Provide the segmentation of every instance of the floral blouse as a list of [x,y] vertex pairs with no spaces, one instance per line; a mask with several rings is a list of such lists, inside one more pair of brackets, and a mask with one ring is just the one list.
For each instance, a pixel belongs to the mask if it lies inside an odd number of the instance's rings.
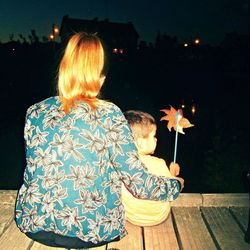
[[124,210],[121,200],[121,189],[122,181],[134,196],[145,199],[162,200],[174,200],[179,196],[180,186],[178,180],[155,176],[148,173],[146,168],[140,160],[127,122],[120,109],[111,102],[101,101],[96,111],[92,111],[88,105],[82,102],[78,103],[68,116],[60,108],[60,102],[58,97],[51,97],[30,107],[27,112],[24,133],[26,148],[26,158],[27,164],[24,174],[24,182],[19,191],[16,204],[16,222],[21,231],[25,232],[52,231],[60,235],[76,237],[88,242],[98,243],[111,240],[119,236],[123,237],[127,234],[124,225]]

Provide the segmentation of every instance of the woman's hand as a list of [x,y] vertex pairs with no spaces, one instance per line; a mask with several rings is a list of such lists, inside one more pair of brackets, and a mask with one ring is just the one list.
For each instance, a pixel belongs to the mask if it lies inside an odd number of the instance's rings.
[[175,177],[175,179],[179,181],[181,186],[181,190],[180,190],[181,192],[184,187],[184,179],[180,177]]

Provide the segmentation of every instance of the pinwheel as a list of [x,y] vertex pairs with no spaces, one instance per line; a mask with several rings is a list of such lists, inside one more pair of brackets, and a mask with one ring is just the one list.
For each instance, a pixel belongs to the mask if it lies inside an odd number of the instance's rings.
[[171,106],[170,105],[170,109],[165,109],[159,110],[165,113],[167,115],[163,116],[160,120],[164,120],[168,121],[167,127],[171,133],[172,128],[176,131],[175,140],[174,158],[174,162],[176,162],[177,147],[178,139],[178,133],[180,133],[185,134],[183,130],[183,128],[188,128],[194,126],[194,125],[189,122],[188,119],[184,118],[183,113],[181,109],[176,110]]

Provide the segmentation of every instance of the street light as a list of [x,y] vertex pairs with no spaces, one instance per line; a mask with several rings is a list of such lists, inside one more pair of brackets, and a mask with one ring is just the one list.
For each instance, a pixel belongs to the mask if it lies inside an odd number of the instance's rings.
[[196,38],[194,42],[196,45],[200,44],[200,39]]
[[196,108],[194,104],[192,104],[191,109],[192,114],[194,115],[196,111]]
[[51,41],[55,41],[57,36],[59,33],[59,29],[57,25],[53,24],[52,27],[52,33],[50,35],[50,39]]

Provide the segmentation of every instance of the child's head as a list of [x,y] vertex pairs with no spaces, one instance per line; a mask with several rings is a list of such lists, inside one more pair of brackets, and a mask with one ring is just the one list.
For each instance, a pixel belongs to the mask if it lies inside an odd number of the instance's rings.
[[155,138],[157,128],[155,120],[151,115],[145,112],[133,110],[129,110],[124,113],[125,116],[127,120],[130,125],[135,141],[135,143],[138,149],[139,153],[146,155],[149,154],[153,154],[156,147],[157,141],[156,136]]

